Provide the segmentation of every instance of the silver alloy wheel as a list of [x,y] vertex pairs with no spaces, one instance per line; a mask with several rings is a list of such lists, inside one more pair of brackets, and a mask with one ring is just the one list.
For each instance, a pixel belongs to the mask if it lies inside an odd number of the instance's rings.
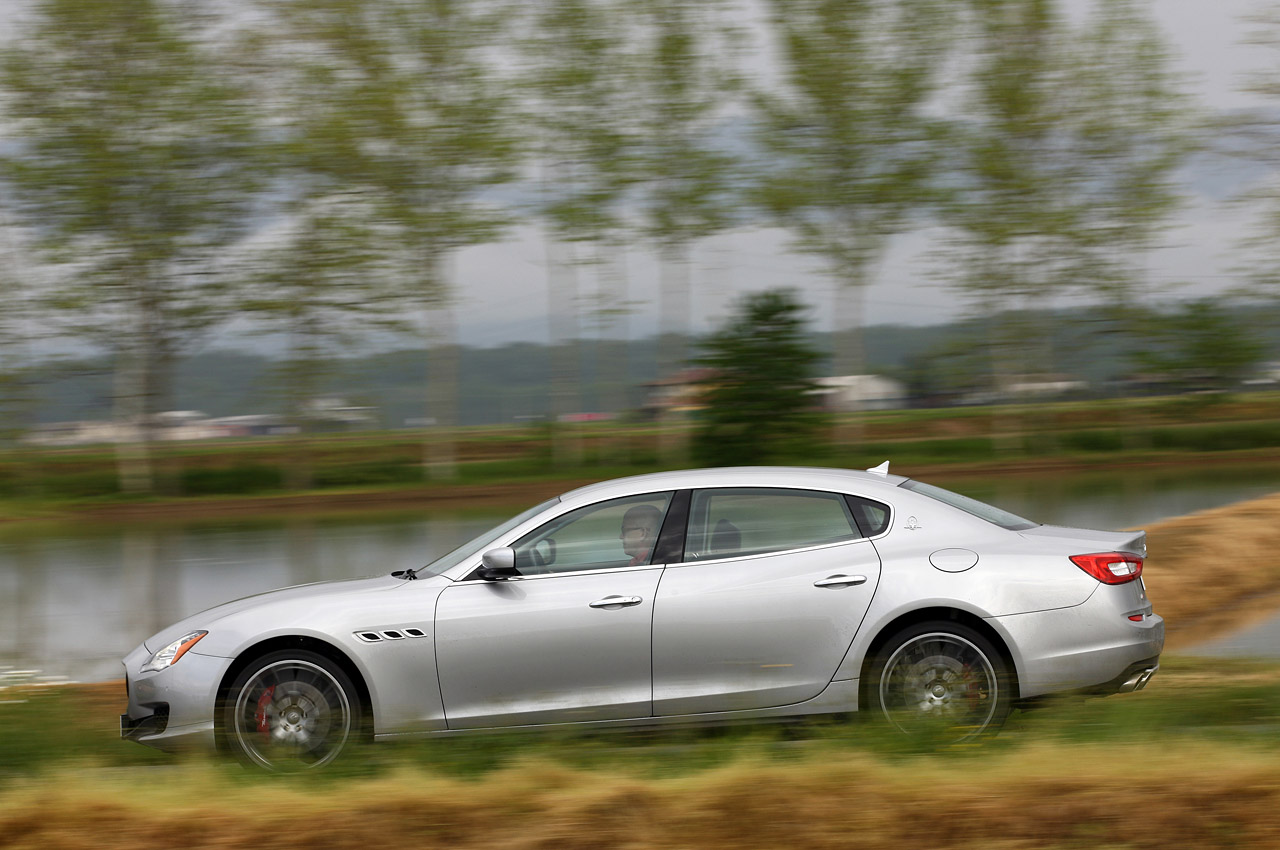
[[327,764],[339,755],[354,730],[354,717],[348,691],[333,673],[318,664],[298,658],[287,658],[268,663],[249,676],[239,690],[235,701],[231,732],[235,743],[249,761],[269,770],[307,769]]
[[1000,678],[987,654],[973,642],[957,634],[944,631],[930,631],[909,638],[895,649],[882,668],[878,688],[879,708],[893,726],[906,734],[953,742],[968,740],[979,735],[991,725],[1004,698]]

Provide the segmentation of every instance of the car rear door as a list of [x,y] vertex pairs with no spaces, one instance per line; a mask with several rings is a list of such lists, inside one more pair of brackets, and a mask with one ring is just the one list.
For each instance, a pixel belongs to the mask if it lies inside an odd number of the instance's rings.
[[658,589],[653,625],[653,704],[655,716],[763,708],[800,702],[816,696],[831,680],[864,617],[880,577],[880,560],[872,543],[863,536],[844,497],[839,494],[777,488],[720,488],[693,492],[684,562],[667,566]]

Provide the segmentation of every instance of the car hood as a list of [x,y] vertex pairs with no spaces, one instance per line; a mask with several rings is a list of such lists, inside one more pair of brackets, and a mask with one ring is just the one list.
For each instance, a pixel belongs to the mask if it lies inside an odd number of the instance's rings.
[[154,652],[189,632],[202,629],[209,629],[221,619],[254,608],[277,603],[293,603],[310,600],[317,600],[337,595],[349,597],[359,594],[393,590],[407,585],[405,580],[387,575],[371,577],[311,583],[293,586],[248,596],[221,604],[192,615],[164,629],[145,640],[143,644],[149,651]]
[[1034,540],[1042,544],[1059,548],[1065,554],[1086,554],[1111,551],[1128,552],[1146,557],[1146,533],[1143,529],[1118,532],[1047,525],[1043,525],[1018,532],[1025,538]]

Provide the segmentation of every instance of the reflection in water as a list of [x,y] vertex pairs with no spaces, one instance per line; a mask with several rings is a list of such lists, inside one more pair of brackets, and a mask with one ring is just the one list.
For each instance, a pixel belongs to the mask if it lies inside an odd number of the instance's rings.
[[928,481],[985,501],[1039,523],[1103,529],[1124,529],[1264,495],[1280,489],[1280,468],[1271,466],[1194,468],[1163,467],[1155,469],[1063,474],[1051,477],[1042,473],[1024,475],[1014,474],[996,479],[964,478],[932,478]]
[[[378,519],[358,522],[292,518],[268,525],[195,524],[187,527],[130,526],[42,533],[30,526],[10,527],[0,537],[0,668],[36,669],[82,681],[119,678],[121,657],[148,636],[182,618],[231,599],[293,584],[379,574],[421,566],[507,517],[497,514],[489,516]],[[1120,529],[1280,490],[1280,468],[1262,467],[1031,476],[1013,475],[996,480],[929,478],[934,482],[1043,523]]]
[[30,527],[11,530],[0,546],[0,668],[35,669],[84,681],[112,679],[122,675],[121,657],[145,638],[180,619],[226,601],[288,585],[377,574],[422,566],[499,521],[501,516],[354,523],[292,518],[277,525],[248,527],[197,525],[181,528],[139,525],[37,535]]

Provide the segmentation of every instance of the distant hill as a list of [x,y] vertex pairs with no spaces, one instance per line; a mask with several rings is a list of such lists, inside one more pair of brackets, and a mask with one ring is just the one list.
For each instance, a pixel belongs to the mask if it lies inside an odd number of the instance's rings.
[[[549,414],[551,346],[525,342],[485,348],[460,348],[460,418],[463,424],[493,424]],[[1091,309],[1025,317],[1026,335],[1034,337],[1033,361],[1025,363],[1026,372],[1066,374],[1099,385],[1133,369],[1125,353],[1143,342],[1143,328],[1128,326],[1107,310]],[[176,381],[176,409],[197,409],[214,416],[284,412],[278,362],[263,354],[215,350],[181,360]],[[427,416],[425,383],[428,353],[421,350],[395,350],[333,360],[322,382],[323,393],[375,408],[383,427],[396,428]],[[986,363],[984,356],[974,356],[992,333],[989,321],[975,320],[932,326],[872,326],[863,331],[868,372],[904,378],[924,364]],[[625,410],[640,407],[646,395],[644,384],[654,379],[659,338],[651,337],[627,342],[587,339],[577,345],[582,378],[581,411],[611,413],[621,395]],[[111,378],[105,361],[76,360],[45,365],[40,374],[34,421],[45,422],[110,418]],[[1280,359],[1280,327],[1246,308],[1236,310],[1240,322],[1266,338],[1273,358]],[[831,334],[821,333],[811,337],[819,351],[831,351]],[[611,378],[625,374],[625,394],[618,394]],[[820,374],[830,374],[829,360],[819,365]]]

